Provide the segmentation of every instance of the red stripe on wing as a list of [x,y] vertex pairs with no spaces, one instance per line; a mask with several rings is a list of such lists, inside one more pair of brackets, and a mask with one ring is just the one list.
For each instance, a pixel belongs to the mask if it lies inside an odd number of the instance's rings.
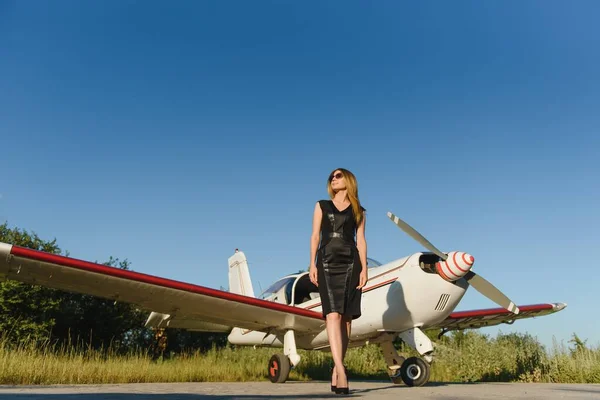
[[129,271],[76,259],[21,247],[13,245],[10,253],[15,256],[87,271],[111,276],[145,283],[199,294],[212,297],[248,304],[264,308],[322,320],[322,314],[301,308],[286,305],[232,293],[154,276],[136,272]]
[[[507,310],[503,308],[494,308],[492,309],[486,309],[467,311],[454,312],[448,316],[448,319],[456,319],[465,318],[486,316],[502,314],[513,314]],[[534,305],[519,306],[520,312],[534,311],[551,310],[554,308],[552,304],[536,304]]]

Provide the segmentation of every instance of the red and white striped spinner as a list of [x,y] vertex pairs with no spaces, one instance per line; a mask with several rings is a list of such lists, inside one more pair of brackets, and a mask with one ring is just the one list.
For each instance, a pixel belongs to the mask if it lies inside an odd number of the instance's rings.
[[473,265],[474,261],[474,257],[468,253],[453,251],[447,254],[449,255],[445,261],[441,260],[436,263],[436,269],[439,275],[444,279],[448,281],[455,281],[465,276],[469,272]]

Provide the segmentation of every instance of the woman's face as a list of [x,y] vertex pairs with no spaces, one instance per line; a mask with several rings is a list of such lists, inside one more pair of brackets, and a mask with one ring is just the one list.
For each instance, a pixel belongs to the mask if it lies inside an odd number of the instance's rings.
[[338,170],[337,170],[332,173],[332,174],[330,178],[331,180],[331,186],[334,191],[338,191],[341,190],[346,189],[345,177],[344,176],[342,172]]

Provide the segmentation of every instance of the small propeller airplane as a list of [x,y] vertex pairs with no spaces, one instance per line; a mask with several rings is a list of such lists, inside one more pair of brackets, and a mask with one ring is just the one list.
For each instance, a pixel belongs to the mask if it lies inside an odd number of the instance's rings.
[[[228,341],[233,344],[283,348],[283,353],[274,354],[268,362],[267,374],[272,383],[284,383],[287,379],[291,368],[297,366],[301,359],[297,349],[328,350],[328,340],[317,287],[311,283],[307,272],[288,275],[278,280],[260,295],[255,298],[245,254],[237,250],[229,259],[229,292],[106,266],[0,242],[0,277],[134,304],[151,312],[145,325],[154,328],[179,328],[193,331],[228,332]],[[423,331],[430,329],[441,330],[440,336],[448,331],[491,326],[558,312],[567,306],[563,303],[554,303],[517,306],[493,285],[472,270],[474,257],[464,252],[454,251],[443,253],[415,230],[392,213],[387,216],[400,228],[430,251],[417,253],[383,264],[369,258],[369,281],[363,289],[362,316],[353,321],[349,347],[361,346],[367,343],[377,343],[381,346],[390,379],[395,384],[404,383],[409,386],[420,386],[428,382],[434,353],[433,343]],[[453,312],[470,286],[502,307],[500,308]],[[399,337],[422,357],[404,357],[393,347],[393,340]]]

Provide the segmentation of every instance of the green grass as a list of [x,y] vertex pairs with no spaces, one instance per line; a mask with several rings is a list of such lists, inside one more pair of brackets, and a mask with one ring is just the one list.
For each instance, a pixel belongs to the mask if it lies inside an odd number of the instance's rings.
[[555,342],[551,351],[547,352],[537,340],[529,335],[518,334],[498,335],[494,340],[476,332],[467,332],[460,340],[450,339],[442,341],[436,347],[437,358],[432,367],[431,381],[452,382],[480,382],[484,381],[509,382],[596,383],[600,383],[600,348],[591,348],[583,347],[575,351]]
[[[243,347],[235,348],[231,347],[175,356],[166,360],[153,361],[145,354],[133,351],[126,356],[80,348],[59,348],[48,345],[37,345],[33,344],[13,346],[5,341],[0,340],[0,384],[87,384],[110,383],[231,381],[257,381],[266,380],[267,363],[270,357],[281,349]],[[432,365],[431,381],[455,382],[500,381],[584,383],[600,383],[600,349],[582,346],[575,351],[557,343],[549,353],[532,337],[520,334],[500,335],[493,339],[476,332],[468,332],[440,340],[436,347],[436,359]],[[351,379],[387,379],[386,367],[378,345],[368,345],[361,348],[349,349],[346,361]],[[310,351],[300,351],[302,363],[290,373],[290,380],[327,380],[329,376],[330,354],[326,352]],[[402,346],[407,355],[416,355]]]

